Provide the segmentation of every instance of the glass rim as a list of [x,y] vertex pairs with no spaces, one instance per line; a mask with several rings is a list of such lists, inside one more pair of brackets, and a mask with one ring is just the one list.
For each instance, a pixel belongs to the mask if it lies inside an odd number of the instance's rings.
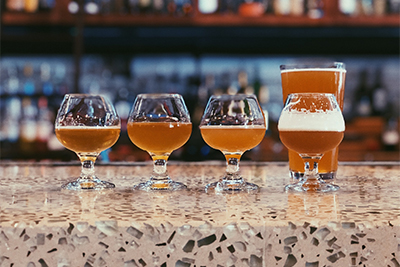
[[311,62],[304,62],[284,64],[280,65],[280,70],[283,71],[293,70],[300,69],[335,69],[343,71],[346,71],[345,67],[345,63],[341,62],[337,62],[335,61],[331,62],[325,61],[327,62],[316,62],[318,61],[313,62],[309,61]]
[[68,96],[80,96],[85,97],[89,96],[94,97],[103,97],[103,98],[107,96],[100,94],[83,93],[67,93],[66,92],[65,97]]
[[241,93],[239,94],[227,94],[213,95],[209,98],[212,99],[239,99],[237,100],[248,98],[253,98],[257,99],[256,95],[254,94],[247,94]]
[[334,96],[332,97],[336,98],[334,94],[330,93],[326,93],[310,92],[301,92],[299,93],[294,93],[288,94],[288,95],[287,99],[288,98],[291,96],[309,96],[307,95],[316,96],[324,96],[329,97]]
[[141,93],[137,95],[136,98],[161,98],[165,97],[180,98],[182,97],[182,95],[177,93]]

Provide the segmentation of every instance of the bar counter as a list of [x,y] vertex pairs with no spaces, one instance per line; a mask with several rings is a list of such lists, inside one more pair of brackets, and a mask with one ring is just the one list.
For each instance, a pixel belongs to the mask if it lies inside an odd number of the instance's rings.
[[0,267],[61,267],[120,266],[124,267],[165,266],[191,267],[196,266],[267,266],[298,267],[347,266],[400,267],[400,162],[362,163],[340,163],[336,182],[341,188],[337,193],[321,194],[296,194],[284,192],[284,186],[290,182],[287,163],[265,163],[241,162],[241,173],[246,180],[258,184],[261,188],[260,192],[253,194],[217,194],[204,192],[204,185],[221,177],[226,169],[223,161],[207,161],[194,163],[182,162],[170,162],[168,168],[170,177],[188,185],[189,191],[149,193],[131,190],[133,185],[147,180],[152,171],[152,163],[117,163],[96,165],[96,173],[101,179],[115,183],[116,189],[97,191],[75,191],[61,190],[61,185],[80,173],[79,163],[54,163],[0,162]]

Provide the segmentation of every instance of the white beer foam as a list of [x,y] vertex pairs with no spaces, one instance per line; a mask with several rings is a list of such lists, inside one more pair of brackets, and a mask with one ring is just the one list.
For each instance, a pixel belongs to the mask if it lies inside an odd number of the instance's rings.
[[342,114],[339,112],[332,111],[320,112],[308,112],[292,111],[290,112],[286,111],[282,111],[278,124],[278,130],[283,131],[345,131],[345,123]]
[[281,70],[281,73],[291,72],[295,72],[314,71],[323,71],[342,72],[346,72],[346,70],[345,69],[327,68],[297,68],[295,69],[291,69]]

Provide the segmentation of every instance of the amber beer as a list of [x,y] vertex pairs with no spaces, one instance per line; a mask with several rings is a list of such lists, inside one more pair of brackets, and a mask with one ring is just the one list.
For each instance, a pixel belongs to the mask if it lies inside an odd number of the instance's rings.
[[234,126],[223,126],[217,125],[215,126],[201,126],[200,128],[202,136],[204,140],[209,146],[219,150],[223,152],[232,152],[230,153],[238,152],[242,153],[255,147],[262,141],[266,131],[266,127],[262,125]]
[[322,154],[327,151],[331,150],[340,144],[342,140],[344,135],[344,131],[290,131],[282,130],[278,133],[283,144],[290,149],[300,154]]
[[115,144],[119,137],[120,133],[120,126],[99,127],[77,126],[63,126],[55,128],[55,132],[58,139],[66,148],[73,151],[77,153],[99,153],[110,147]]
[[141,149],[156,155],[168,154],[184,145],[188,140],[191,134],[192,128],[192,123],[172,122],[129,122],[127,125],[128,136],[133,143]]
[[[343,110],[343,103],[346,71],[343,63],[335,63],[328,66],[317,66],[285,65],[281,66],[281,76],[283,99],[284,103],[288,95],[292,93],[310,93],[314,92],[323,93],[329,93],[334,94],[341,109]],[[321,177],[330,179],[335,177],[338,165],[338,146],[329,151],[325,152],[325,153],[319,164],[319,169]],[[289,166],[292,177],[298,177],[299,173],[304,173],[304,165],[300,156],[295,152],[289,150]]]

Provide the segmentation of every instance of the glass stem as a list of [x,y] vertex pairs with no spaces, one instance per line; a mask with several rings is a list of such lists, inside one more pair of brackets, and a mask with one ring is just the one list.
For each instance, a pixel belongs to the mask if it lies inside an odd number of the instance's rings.
[[81,161],[81,167],[82,165],[81,172],[81,179],[88,179],[92,180],[95,179],[95,169],[94,167],[97,156],[95,156],[89,155],[91,156],[83,155],[78,155]]
[[318,165],[320,158],[321,160],[322,155],[318,155],[316,156],[302,156],[302,157],[304,164],[305,171],[303,179],[303,187],[308,188],[316,188],[320,186],[319,178],[320,178],[318,171]]
[[151,178],[152,181],[156,182],[160,182],[167,181],[170,179],[168,175],[167,168],[167,160],[165,159],[154,159],[153,162],[153,174]]
[[226,164],[227,164],[225,180],[238,180],[243,178],[240,176],[239,169],[240,155],[239,157],[230,155],[226,155]]

